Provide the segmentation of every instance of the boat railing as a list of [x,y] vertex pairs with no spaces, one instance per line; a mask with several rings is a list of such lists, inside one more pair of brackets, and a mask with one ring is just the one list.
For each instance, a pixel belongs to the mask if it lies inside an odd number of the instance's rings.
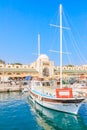
[[87,98],[87,93],[85,89],[84,90],[80,89],[73,89],[73,93],[74,97],[82,97]]

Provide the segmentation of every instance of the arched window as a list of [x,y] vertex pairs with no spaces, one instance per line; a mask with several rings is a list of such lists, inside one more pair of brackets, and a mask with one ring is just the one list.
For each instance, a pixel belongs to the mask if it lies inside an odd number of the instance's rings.
[[47,76],[48,78],[49,74],[49,69],[48,68],[44,68],[43,71],[43,76]]
[[8,75],[11,75],[11,73],[8,73]]
[[16,66],[16,68],[19,68],[19,66]]

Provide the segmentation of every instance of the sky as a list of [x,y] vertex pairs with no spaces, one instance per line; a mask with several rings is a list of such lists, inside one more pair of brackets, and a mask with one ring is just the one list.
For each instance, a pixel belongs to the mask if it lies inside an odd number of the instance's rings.
[[[69,26],[76,39],[75,45],[71,46],[71,42],[69,41],[67,42],[69,47],[68,51],[72,53],[70,54],[72,58],[67,58],[72,61],[68,63],[70,64],[74,64],[78,65],[87,64],[87,0],[0,0],[0,59],[4,60],[7,63],[16,63],[29,64],[33,62],[37,59],[38,45],[38,34],[40,34],[40,50],[41,54],[46,54],[49,58],[50,60],[54,61],[54,65],[59,65],[59,54],[50,52],[49,50],[55,49],[55,50],[59,51],[59,41],[58,43],[59,37],[59,33],[55,32],[58,30],[59,32],[59,28],[55,29],[55,28],[50,26],[51,23],[56,24],[59,19],[58,17],[59,5],[62,4],[64,13],[65,16],[69,16],[68,17],[70,24],[70,25],[67,22],[63,25],[65,26]],[[64,55],[63,58],[63,64],[68,64],[66,60],[66,55]],[[68,39],[68,34],[66,37],[66,32],[70,32],[68,30],[64,30],[67,41]],[[73,48],[77,48],[77,52],[73,50]],[[66,51],[64,45],[63,48],[64,52]],[[76,59],[76,55],[75,52],[76,52],[78,56]],[[73,25],[71,29],[71,25]]]

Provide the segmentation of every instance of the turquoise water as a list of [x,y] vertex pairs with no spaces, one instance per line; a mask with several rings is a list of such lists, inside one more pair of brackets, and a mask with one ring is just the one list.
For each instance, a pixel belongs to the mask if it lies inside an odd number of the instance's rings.
[[69,114],[66,114],[59,112],[54,111],[44,108],[37,104],[34,104],[30,101],[32,100],[27,99],[27,97],[25,94],[19,93],[0,93],[0,130],[87,130],[87,104],[83,104],[83,105],[80,110],[78,116],[74,116]]

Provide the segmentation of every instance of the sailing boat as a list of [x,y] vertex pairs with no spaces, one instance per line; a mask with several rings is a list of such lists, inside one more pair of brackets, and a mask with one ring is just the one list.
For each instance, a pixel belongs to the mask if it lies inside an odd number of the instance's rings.
[[45,81],[35,80],[35,79],[30,81],[29,86],[29,97],[33,100],[34,104],[36,102],[42,106],[44,107],[58,111],[60,111],[68,113],[75,114],[75,115],[78,114],[78,111],[82,103],[85,99],[84,97],[74,97],[73,93],[72,88],[62,88],[62,6],[60,3],[60,27],[59,25],[60,29],[60,88],[55,88],[53,82],[51,81]]

